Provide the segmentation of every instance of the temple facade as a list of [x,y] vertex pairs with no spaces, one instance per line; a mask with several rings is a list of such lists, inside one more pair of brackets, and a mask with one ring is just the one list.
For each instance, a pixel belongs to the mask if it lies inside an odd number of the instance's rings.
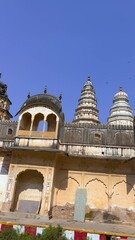
[[17,212],[34,214],[42,216],[67,219],[73,219],[77,221],[83,221],[87,220],[102,221],[132,222],[135,218],[135,138],[134,117],[128,100],[128,96],[121,87],[118,93],[115,94],[106,125],[101,124],[99,120],[95,90],[89,76],[83,87],[73,121],[69,123],[64,122],[64,114],[62,111],[61,97],[58,98],[49,94],[45,91],[44,93],[28,97],[21,107],[17,114],[19,121],[14,121],[10,120],[12,116],[9,112],[9,108],[11,103],[7,94],[7,87],[4,83],[0,82],[0,183],[0,212]]

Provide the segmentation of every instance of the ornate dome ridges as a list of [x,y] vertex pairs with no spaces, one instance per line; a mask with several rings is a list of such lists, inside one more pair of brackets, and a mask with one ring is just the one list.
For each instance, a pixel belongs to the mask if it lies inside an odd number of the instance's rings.
[[133,120],[132,109],[129,105],[128,95],[122,90],[122,88],[121,86],[119,92],[114,95],[113,105],[110,110],[110,116],[108,118],[108,124],[115,125],[122,125],[133,126]]
[[81,96],[79,100],[78,101],[78,107],[76,109],[75,113],[75,117],[73,121],[73,122],[88,123],[86,122],[93,123],[99,123],[98,115],[97,102],[96,98],[95,97],[95,93],[94,88],[90,79],[90,77],[88,77],[87,81],[85,83],[83,88],[81,92]]

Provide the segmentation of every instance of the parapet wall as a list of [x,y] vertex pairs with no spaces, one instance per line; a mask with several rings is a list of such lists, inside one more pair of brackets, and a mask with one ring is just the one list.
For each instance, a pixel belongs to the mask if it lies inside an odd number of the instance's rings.
[[112,125],[92,124],[87,123],[83,124],[84,123],[65,123],[63,127],[60,130],[60,139],[62,143],[83,144],[91,144],[102,145],[121,146],[128,146],[133,147],[134,145],[134,129],[132,126],[128,126],[116,125],[118,126]]

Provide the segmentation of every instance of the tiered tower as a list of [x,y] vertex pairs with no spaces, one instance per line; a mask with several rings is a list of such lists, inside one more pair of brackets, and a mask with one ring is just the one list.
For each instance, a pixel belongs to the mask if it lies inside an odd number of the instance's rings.
[[[12,116],[9,112],[10,106],[12,104],[10,100],[8,99],[7,92],[7,85],[5,84],[1,81],[0,82],[0,120],[10,120],[8,119],[12,118]],[[0,80],[1,78],[1,72],[0,74]]]
[[132,109],[129,105],[128,95],[124,92],[123,91],[121,86],[119,92],[115,94],[113,102],[113,105],[110,110],[110,116],[108,118],[108,124],[111,125],[122,125],[133,126],[133,120]]
[[83,90],[81,92],[81,96],[79,100],[78,101],[78,106],[75,113],[75,117],[73,121],[73,122],[86,123],[92,123],[96,124],[99,123],[98,115],[97,102],[96,98],[95,97],[95,92],[92,83],[90,79],[90,77],[88,77],[88,79],[84,85]]

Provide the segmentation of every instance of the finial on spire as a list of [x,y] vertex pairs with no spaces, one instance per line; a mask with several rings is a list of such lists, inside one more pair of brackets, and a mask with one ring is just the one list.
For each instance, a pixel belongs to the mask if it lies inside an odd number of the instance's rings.
[[27,98],[30,98],[30,92],[28,92]]
[[47,86],[45,86],[44,90],[44,94],[48,93],[47,92]]
[[120,91],[123,91],[122,86],[120,86]]
[[90,81],[90,76],[88,76],[88,81]]
[[59,98],[60,103],[62,99],[62,93],[60,93]]
[[0,78],[1,80],[2,73],[0,71]]

